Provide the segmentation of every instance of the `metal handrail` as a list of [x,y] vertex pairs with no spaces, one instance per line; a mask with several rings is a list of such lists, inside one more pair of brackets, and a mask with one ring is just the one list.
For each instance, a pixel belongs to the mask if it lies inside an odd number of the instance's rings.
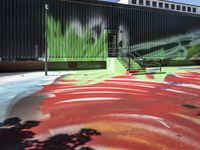
[[[155,63],[159,64],[160,70],[161,72],[162,63],[161,65],[162,61],[161,59],[154,61],[149,64],[147,63],[146,59],[137,52],[135,51],[131,51],[130,49],[132,48],[121,48],[121,50],[119,52],[119,57],[123,59],[124,63],[125,62],[129,69],[130,71],[131,65],[131,60],[135,61],[137,64],[145,70],[146,70],[146,68],[151,66],[153,64],[157,64]],[[127,58],[128,60],[128,61],[125,59],[123,58]],[[122,51],[125,50],[127,51]]]
[[[131,60],[135,61],[137,63],[142,67],[145,68],[144,65],[145,67],[144,62],[141,63],[139,59],[138,59],[136,55],[135,57],[135,55],[131,53],[129,47],[128,49],[126,48],[122,48],[129,51],[123,52],[121,49],[119,57],[120,55],[121,59],[122,57],[124,61],[125,61],[128,66],[128,67],[130,71],[131,65]],[[123,57],[128,58],[128,62],[127,63],[126,59],[124,59],[125,58]],[[142,57],[138,54],[136,54],[140,56],[140,58]]]

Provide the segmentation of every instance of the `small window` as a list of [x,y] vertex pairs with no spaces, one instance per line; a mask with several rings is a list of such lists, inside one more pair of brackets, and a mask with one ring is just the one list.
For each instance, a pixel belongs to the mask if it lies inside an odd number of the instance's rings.
[[159,2],[159,8],[163,8],[163,3],[161,2]]
[[143,0],[139,0],[139,5],[143,5]]
[[173,9],[175,9],[175,5],[173,4],[171,4],[171,9],[175,10]]
[[188,7],[188,12],[191,12],[191,7]]
[[165,3],[165,8],[168,9],[169,9],[169,4],[167,3]]
[[180,10],[181,7],[179,6],[181,5],[177,5],[177,10]]
[[182,11],[186,11],[186,6],[182,6]]
[[153,1],[152,3],[153,7],[157,7],[157,2]]
[[150,1],[148,0],[146,2],[146,6],[150,6]]
[[196,8],[193,8],[193,12],[196,13]]
[[137,0],[132,0],[132,4],[137,4]]

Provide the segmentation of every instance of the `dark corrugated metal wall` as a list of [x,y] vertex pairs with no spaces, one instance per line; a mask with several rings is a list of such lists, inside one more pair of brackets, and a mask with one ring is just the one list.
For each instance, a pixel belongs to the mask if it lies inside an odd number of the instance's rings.
[[[54,35],[58,36],[58,30],[61,30],[62,37],[65,37],[66,25],[75,21],[83,27],[78,29],[80,33],[89,26],[96,23],[98,26],[94,26],[95,34],[98,38],[98,32],[103,32],[103,30],[99,31],[99,25],[105,29],[117,30],[119,35],[118,41],[121,48],[134,47],[140,44],[145,44],[147,47],[154,42],[163,44],[163,39],[170,37],[187,34],[200,30],[200,19],[199,15],[195,15],[155,9],[120,5],[101,2],[97,2],[97,4],[88,0],[74,0],[72,1],[51,0],[47,1],[50,4],[49,15],[61,25],[61,29],[58,29],[54,26],[51,27],[54,32]],[[0,5],[0,56],[2,60],[34,60],[43,56],[45,39],[44,34],[44,2],[40,0],[1,0]],[[102,53],[94,48],[94,52],[88,54],[85,52],[79,56],[78,54],[74,55],[72,53],[82,53],[78,50],[72,49],[66,52],[66,47],[61,46],[64,42],[52,38],[48,45],[52,44],[53,50],[51,58],[70,58],[75,60],[79,57],[85,56],[85,58],[96,57],[100,56],[104,57]],[[82,41],[77,41],[77,37],[72,37],[71,41],[78,42]],[[170,39],[166,39],[166,43],[169,42]],[[155,50],[149,48],[149,52]],[[89,39],[90,43],[94,39]],[[82,48],[81,43],[78,48]],[[103,21],[103,24],[97,24]],[[103,44],[107,44],[105,40]],[[140,53],[148,53],[147,51]],[[102,46],[101,49],[106,48]]]
[[43,53],[44,45],[44,38],[43,33],[44,27],[42,21],[43,23],[42,2],[39,0],[1,0],[0,3],[0,56],[2,60],[36,60],[38,57],[42,57]]
[[[110,5],[102,3],[91,3],[87,0],[83,1],[74,1],[67,0],[63,1],[51,1],[50,6],[49,14],[55,20],[61,24],[62,31],[66,30],[66,24],[72,24],[75,26],[81,25],[82,30],[89,28],[93,24],[95,29],[99,26],[104,27],[102,28],[112,30],[118,33],[118,42],[119,48],[126,48],[130,47],[138,51],[141,55],[146,55],[153,52],[158,50],[160,48],[164,48],[167,52],[171,49],[167,47],[177,47],[176,43],[185,38],[187,38],[188,34],[194,34],[198,31],[200,31],[200,19],[199,15],[176,12],[172,11],[149,8],[120,5],[114,4]],[[73,54],[66,57],[73,58],[77,58]],[[78,40],[74,39],[73,42],[78,45]],[[72,50],[79,51],[75,48],[70,49]],[[62,57],[62,55],[57,55],[58,57]],[[66,51],[67,47],[66,49],[60,51]],[[100,32],[104,32],[101,29]],[[96,30],[91,32],[97,32]],[[63,37],[65,34],[63,31]],[[142,44],[142,46],[137,44]],[[141,47],[140,49],[136,47]],[[81,51],[84,49],[82,47]],[[52,27],[50,28],[56,29]],[[93,51],[97,51],[96,49]]]

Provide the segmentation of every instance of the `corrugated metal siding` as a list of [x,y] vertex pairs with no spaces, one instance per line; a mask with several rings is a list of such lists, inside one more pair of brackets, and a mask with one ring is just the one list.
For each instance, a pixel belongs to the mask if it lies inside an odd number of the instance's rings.
[[[200,32],[200,28],[199,23],[200,17],[196,15],[189,15],[182,13],[178,13],[169,11],[138,7],[132,7],[121,5],[107,5],[92,3],[87,3],[87,1],[53,1],[50,5],[49,15],[56,23],[50,25],[51,30],[57,30],[61,38],[55,41],[55,37],[50,38],[53,42],[49,40],[50,55],[53,60],[84,60],[105,59],[107,56],[107,34],[113,31],[118,31],[118,43],[122,43],[119,47],[121,50],[131,48],[131,50],[136,51],[146,57],[170,58],[172,56],[176,59],[181,59],[174,56],[176,52],[181,46],[173,47],[170,49],[167,48],[185,38],[189,38],[198,32]],[[94,29],[100,27],[102,28],[100,32],[106,31],[107,32],[102,39],[99,44],[97,40],[101,40],[101,36],[97,38],[94,43],[90,45],[87,40],[94,37],[96,31],[91,28],[92,25]],[[74,34],[69,35],[67,30],[74,30]],[[54,42],[56,42],[58,47],[56,47],[56,44],[50,45]],[[62,47],[63,43],[67,43],[68,44]],[[66,38],[68,38],[72,41],[67,41]],[[85,33],[90,30],[90,34]],[[58,27],[59,23],[60,29]],[[190,46],[189,44],[186,48]],[[185,55],[181,58],[185,57]],[[108,29],[110,30],[103,30]]]
[[48,19],[48,44],[50,60],[53,61],[95,61],[106,60],[107,56],[107,48],[104,46],[107,45],[107,35],[105,31],[106,27],[105,27],[107,23],[101,15],[105,13],[105,9],[106,8],[82,3],[80,4],[78,3],[58,1],[57,2],[53,1],[49,6]]
[[40,0],[1,0],[0,3],[0,56],[2,60],[33,60],[39,58],[37,57],[42,57],[43,51],[44,40],[43,33],[43,24],[42,26],[43,19],[42,12],[42,8]]
[[[174,54],[171,53],[176,50],[176,43],[180,43],[181,40],[185,41],[194,39],[194,38],[198,39],[200,30],[200,19],[199,15],[193,15],[163,10],[159,10],[148,8],[129,6],[99,2],[93,2],[89,0],[75,0],[71,1],[51,0],[45,1],[49,4],[48,19],[48,38],[45,40],[44,15],[44,2],[40,0],[0,0],[0,57],[4,60],[33,60],[43,56],[45,42],[48,41],[49,55],[51,61],[85,61],[106,60],[108,51],[108,34],[113,31],[118,31],[118,42],[120,50],[130,48],[134,51],[138,51],[142,55],[146,57],[163,57],[163,53],[170,56]],[[184,46],[190,50],[194,48],[190,45],[192,44]],[[198,42],[193,51],[198,52]]]

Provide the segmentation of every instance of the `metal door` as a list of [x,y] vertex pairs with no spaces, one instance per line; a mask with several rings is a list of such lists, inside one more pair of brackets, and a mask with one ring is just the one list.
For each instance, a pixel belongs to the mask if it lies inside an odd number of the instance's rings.
[[117,57],[118,55],[118,44],[117,40],[118,42],[118,37],[117,33],[109,33],[108,36],[108,56],[111,57]]

